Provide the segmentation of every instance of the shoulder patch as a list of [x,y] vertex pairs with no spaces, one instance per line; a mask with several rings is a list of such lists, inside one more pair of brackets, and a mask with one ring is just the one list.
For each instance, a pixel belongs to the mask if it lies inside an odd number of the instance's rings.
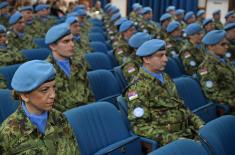
[[204,75],[208,73],[208,71],[206,67],[204,67],[200,69],[199,72],[200,75]]
[[192,56],[191,55],[187,50],[184,54],[184,58],[188,58]]
[[128,97],[129,101],[131,101],[138,98],[138,95],[136,91],[130,91],[132,92],[128,92]]
[[119,48],[118,47],[117,52],[118,55],[123,53],[123,50]]

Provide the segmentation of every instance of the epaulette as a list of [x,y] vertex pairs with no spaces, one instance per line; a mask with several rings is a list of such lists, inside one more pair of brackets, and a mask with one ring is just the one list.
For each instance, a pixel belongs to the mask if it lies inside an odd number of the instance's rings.
[[122,92],[122,96],[125,96],[125,94],[128,89],[129,88],[133,85],[135,85],[139,80],[140,82],[140,78],[136,76],[135,76],[130,83],[126,86]]

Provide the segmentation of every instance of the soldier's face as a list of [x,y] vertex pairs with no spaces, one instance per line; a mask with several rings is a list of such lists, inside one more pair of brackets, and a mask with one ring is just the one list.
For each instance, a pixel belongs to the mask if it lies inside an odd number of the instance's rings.
[[50,111],[52,108],[53,107],[56,94],[55,91],[55,80],[52,80],[54,81],[47,82],[43,84],[38,88],[29,93],[23,94],[21,94],[21,98],[25,101],[27,108],[28,109],[30,113],[36,114],[40,114],[45,111]]
[[124,37],[127,41],[136,31],[136,30],[134,26],[130,28],[125,32],[124,33]]
[[212,17],[216,20],[220,20],[221,16],[221,14],[216,14]]
[[58,59],[64,60],[62,59],[68,58],[74,55],[75,50],[74,45],[73,36],[74,35],[70,34],[66,36],[61,39],[56,43],[50,46],[52,50],[53,54],[53,56],[54,56]]
[[47,9],[43,9],[45,10],[38,11],[37,14],[39,16],[47,16],[48,14],[48,13]]
[[79,35],[80,33],[80,26],[78,22],[75,23],[70,26],[70,30],[73,35]]
[[21,12],[26,22],[29,21],[31,21],[33,19],[33,15],[32,11],[28,10],[24,11]]
[[24,32],[25,24],[25,22],[23,18],[22,18],[12,27],[18,32]]
[[232,29],[228,31],[226,35],[226,38],[229,40],[235,40],[235,29]]
[[228,17],[227,20],[229,23],[235,22],[235,15],[232,15]]
[[6,40],[6,34],[4,33],[0,33],[0,43],[1,45],[6,44],[6,43],[7,38]]
[[208,32],[212,30],[214,30],[214,24],[212,23],[210,23],[205,26],[205,30]]
[[163,51],[159,51],[152,55],[148,57],[144,58],[144,64],[147,64],[149,70],[153,72],[157,72],[162,71],[164,70],[167,63],[168,59],[166,55],[166,50],[161,50]]
[[211,47],[214,48],[212,50],[215,54],[221,56],[225,56],[223,55],[227,52],[228,48],[228,43],[226,39],[223,39],[221,42]]

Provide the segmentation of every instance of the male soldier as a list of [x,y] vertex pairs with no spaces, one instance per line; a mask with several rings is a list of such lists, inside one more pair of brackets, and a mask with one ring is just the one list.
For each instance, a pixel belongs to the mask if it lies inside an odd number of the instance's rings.
[[225,19],[226,21],[224,25],[228,25],[227,24],[235,22],[235,13],[233,11],[229,11],[225,16]]
[[197,69],[203,60],[205,55],[205,52],[201,45],[202,33],[202,29],[199,24],[195,23],[188,25],[185,30],[185,31],[187,35],[187,42],[181,50],[179,55],[184,67],[185,72],[189,75],[191,75],[194,77],[196,77]]
[[5,1],[1,2],[0,3],[0,24],[3,24],[4,26],[8,26],[9,11],[9,6],[8,8],[9,4],[9,3]]
[[198,24],[201,25],[203,22],[205,18],[205,10],[199,10],[196,15],[197,16],[197,20],[196,18]]
[[171,5],[172,6],[168,6],[166,9],[166,13],[167,13],[171,14],[173,21],[175,18],[176,9],[175,6]]
[[23,54],[16,49],[17,48],[12,48],[8,47],[7,43],[6,28],[2,25],[0,25],[0,61],[1,59],[0,64],[0,66],[12,65],[13,64],[21,63],[25,61],[26,61],[26,58],[22,55]]
[[30,34],[25,33],[25,22],[21,13],[17,11],[10,17],[9,22],[10,27],[11,25],[11,29],[8,33],[7,31],[8,46],[11,48],[17,48],[18,50],[19,51],[23,49],[30,49],[35,47],[32,36],[30,36]]
[[183,30],[186,26],[185,22],[183,21],[184,17],[184,13],[185,11],[181,9],[177,9],[175,15],[176,19],[175,20],[179,22],[181,25],[181,26]]
[[167,31],[166,31],[168,24],[172,21],[172,17],[171,14],[167,13],[163,14],[160,18],[161,27],[160,34],[155,38],[160,38],[164,40],[167,39],[168,35],[167,36]]
[[128,58],[128,61],[121,66],[121,68],[123,72],[124,76],[128,83],[137,75],[140,65],[141,67],[141,62],[140,58],[136,56],[136,50],[145,42],[151,39],[151,37],[148,33],[144,32],[138,32],[133,35],[132,36],[128,41],[128,43],[131,48],[130,48],[132,53],[130,55]]
[[127,59],[131,53],[130,52],[129,46],[128,43],[129,38],[136,32],[136,30],[134,26],[134,23],[132,21],[128,20],[124,22],[123,22],[120,27],[119,30],[120,33],[122,33],[122,37],[121,40],[119,40],[116,44],[116,48],[114,48],[114,53],[117,60],[118,61],[119,65],[121,65],[127,61]]
[[140,25],[141,31],[146,31],[154,37],[157,37],[159,35],[160,29],[157,24],[157,23],[152,20],[153,12],[152,14],[152,9],[149,7],[144,7],[142,12],[143,18],[143,20],[141,24]]
[[187,25],[191,24],[192,23],[196,22],[196,18],[194,13],[191,11],[190,11],[186,13],[184,17],[184,20]]
[[224,28],[224,29],[227,33],[226,34],[226,39],[227,39],[229,43],[229,47],[227,53],[226,51],[225,57],[231,61],[232,61],[233,64],[235,64],[235,23],[229,23],[231,24],[227,24]]
[[197,130],[203,125],[203,121],[197,116],[184,106],[183,102],[178,95],[175,84],[166,73],[163,73],[163,71],[167,62],[167,59],[165,47],[165,42],[162,40],[155,39],[144,42],[138,49],[136,55],[140,57],[144,66],[140,67],[138,75],[133,79],[132,83],[125,93],[125,96],[128,102],[128,117],[135,133],[142,136],[156,140],[160,146],[162,146],[175,140],[182,137],[189,138],[195,138]]
[[211,31],[215,29],[213,20],[210,18],[205,19],[202,23],[202,26],[204,30],[204,34],[206,34]]
[[223,25],[221,21],[220,22],[221,14],[221,10],[217,9],[219,10],[216,10],[212,13],[214,21],[215,29],[219,30],[217,29],[223,29]]
[[58,110],[63,112],[71,108],[79,106],[95,100],[89,87],[86,70],[84,70],[84,66],[79,62],[74,61],[74,57],[73,56],[75,52],[74,46],[73,37],[69,29],[69,25],[65,23],[62,24],[56,25],[49,29],[46,35],[45,39],[45,43],[48,44],[52,52],[52,55],[48,57],[48,61],[53,64],[57,72],[56,81],[57,85],[56,90],[58,94],[56,98],[56,103],[55,108]]
[[205,94],[209,99],[214,101],[218,103],[225,104],[229,105],[231,107],[231,111],[234,115],[235,109],[235,69],[230,62],[231,61],[228,61],[223,57],[228,48],[228,43],[225,38],[226,36],[226,32],[222,30],[214,30],[205,35],[202,41],[206,46],[208,51],[204,60],[200,66],[198,70],[199,76],[200,74],[200,82],[202,89],[203,89]]
[[134,3],[132,6],[132,10],[129,15],[129,19],[134,22],[135,26],[139,25],[142,21],[141,13],[142,11],[142,6],[138,3]]
[[167,49],[166,49],[167,51],[167,55],[173,57],[178,55],[183,46],[184,46],[185,42],[183,39],[182,34],[182,29],[180,23],[176,21],[174,21],[170,23],[167,27],[167,32],[169,37],[166,39],[167,47],[166,45]]

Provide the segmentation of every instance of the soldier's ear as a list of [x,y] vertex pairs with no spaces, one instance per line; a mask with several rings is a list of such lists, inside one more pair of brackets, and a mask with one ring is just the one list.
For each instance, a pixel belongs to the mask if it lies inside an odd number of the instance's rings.
[[144,63],[149,64],[150,62],[150,57],[143,57],[143,61]]
[[56,49],[56,44],[54,43],[52,44],[49,45],[49,46],[52,51],[55,51]]
[[28,93],[21,93],[23,94],[19,94],[21,99],[26,103],[28,103],[30,99],[30,97]]

